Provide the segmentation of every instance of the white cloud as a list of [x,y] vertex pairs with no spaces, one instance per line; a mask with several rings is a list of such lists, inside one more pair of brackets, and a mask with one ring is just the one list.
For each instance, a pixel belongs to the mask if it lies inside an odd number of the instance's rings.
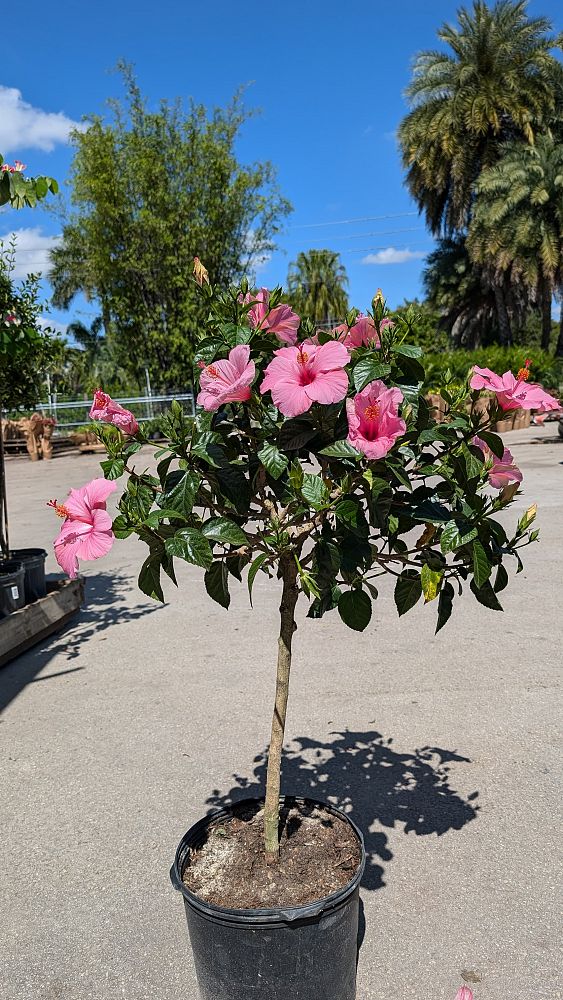
[[67,117],[63,112],[47,112],[24,101],[20,90],[0,85],[0,152],[6,157],[8,153],[15,152],[19,154],[23,149],[36,148],[49,152],[59,143],[66,143],[71,129],[85,127]]
[[362,259],[361,263],[369,265],[375,264],[379,265],[400,264],[416,259],[421,259],[427,256],[427,251],[412,251],[408,249],[396,249],[391,246],[376,253],[369,254]]
[[38,326],[42,329],[48,328],[58,334],[65,335],[67,330],[68,324],[57,321],[48,316],[40,316],[38,319]]
[[50,267],[49,252],[60,240],[61,236],[44,235],[40,227],[24,228],[0,235],[0,241],[4,246],[5,251],[14,237],[16,242],[15,265],[11,276],[16,279],[24,277],[30,273],[47,275]]
[[252,228],[247,231],[245,238],[245,250],[248,254],[248,270],[252,272],[256,275],[260,272],[264,270],[271,259],[272,255],[270,251],[266,249],[264,245],[257,236],[255,231]]

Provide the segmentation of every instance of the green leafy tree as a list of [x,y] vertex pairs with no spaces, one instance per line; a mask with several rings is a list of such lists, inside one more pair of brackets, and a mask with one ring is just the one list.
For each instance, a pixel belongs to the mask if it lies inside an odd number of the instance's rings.
[[561,117],[560,93],[563,68],[550,50],[562,41],[549,36],[551,25],[548,19],[528,17],[526,0],[501,0],[491,7],[480,0],[475,0],[471,9],[460,8],[457,25],[444,24],[437,34],[446,49],[421,52],[416,58],[412,81],[407,91],[412,107],[400,126],[399,137],[409,188],[434,234],[464,230],[470,220],[474,186],[483,168],[498,161],[501,143],[514,138],[532,144],[538,131],[544,130],[554,116]]
[[341,261],[338,253],[325,249],[318,250],[314,249],[305,252],[301,252],[289,268],[287,280],[288,296],[293,308],[304,318],[319,326],[328,326],[333,323],[342,321],[348,309],[348,299],[346,288],[348,281],[345,268]]
[[252,271],[256,259],[273,249],[282,218],[291,208],[275,186],[275,171],[269,163],[239,164],[234,151],[238,135],[249,116],[237,95],[226,109],[208,110],[192,102],[186,111],[179,101],[172,104],[162,101],[157,111],[149,111],[129,68],[121,65],[126,89],[125,102],[113,101],[111,121],[93,116],[85,131],[73,132],[74,157],[71,174],[71,213],[65,223],[61,242],[52,252],[54,303],[66,309],[79,291],[99,304],[106,336],[117,343],[131,375],[139,382],[147,366],[155,386],[183,386],[190,377],[192,354],[198,328],[205,317],[191,281],[193,258],[199,255],[205,261],[212,281],[227,282]]
[[450,345],[449,335],[444,330],[440,311],[429,301],[415,300],[407,300],[393,311],[392,318],[399,318],[404,322],[408,322],[410,327],[409,339],[427,352],[447,350]]
[[516,272],[535,295],[540,305],[542,320],[542,349],[549,350],[552,327],[551,313],[553,292],[561,290],[563,279],[563,144],[550,135],[538,136],[533,146],[517,142],[506,145],[499,163],[483,171],[476,186],[476,198],[467,243],[469,253],[477,263],[493,265],[503,273]]

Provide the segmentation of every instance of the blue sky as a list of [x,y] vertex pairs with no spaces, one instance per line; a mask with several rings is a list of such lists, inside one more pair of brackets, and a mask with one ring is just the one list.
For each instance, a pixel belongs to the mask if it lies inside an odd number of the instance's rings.
[[[174,0],[161,5],[145,0],[99,0],[93,5],[62,0],[48,9],[34,0],[26,4],[26,24],[36,26],[26,32],[25,43],[4,45],[0,67],[0,149],[9,160],[18,157],[28,164],[29,173],[49,173],[62,182],[68,174],[71,155],[65,140],[69,125],[90,113],[104,113],[106,98],[120,95],[120,80],[112,71],[119,57],[134,63],[140,87],[153,105],[159,98],[192,97],[208,105],[225,104],[239,85],[248,84],[246,103],[262,112],[247,124],[238,147],[241,161],[269,159],[277,166],[281,191],[295,206],[277,250],[258,277],[266,284],[284,283],[289,263],[300,250],[324,246],[340,252],[348,273],[351,303],[366,309],[376,288],[382,287],[392,307],[421,293],[420,274],[432,242],[403,185],[403,176],[394,133],[406,108],[403,96],[415,52],[436,46],[435,30],[444,20],[455,20],[456,0],[351,1],[348,6],[328,0],[234,3],[221,0],[206,4]],[[58,220],[44,210],[32,212],[3,211],[0,216],[0,236],[22,228],[20,263],[39,269],[50,241],[60,231]],[[529,13],[550,16],[555,28],[561,30],[560,0],[531,0]],[[69,312],[52,314],[62,323],[93,318],[96,305],[79,300]]]

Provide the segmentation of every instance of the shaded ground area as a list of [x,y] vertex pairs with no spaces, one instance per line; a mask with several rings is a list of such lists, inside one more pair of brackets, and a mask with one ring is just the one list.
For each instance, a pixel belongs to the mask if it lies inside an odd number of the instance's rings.
[[[386,587],[367,633],[355,637],[334,617],[306,622],[302,607],[296,638],[284,773],[285,790],[332,800],[344,806],[365,832],[369,859],[363,891],[366,925],[359,966],[358,1000],[450,1000],[464,978],[479,1000],[505,1000],[507,988],[522,1000],[560,998],[556,880],[561,798],[556,673],[561,657],[561,555],[563,551],[563,446],[549,426],[505,436],[525,474],[525,504],[538,500],[542,543],[526,550],[525,568],[504,596],[504,617],[464,598],[453,621],[435,638],[433,609],[418,607],[399,623]],[[100,563],[87,565],[87,605],[74,625],[0,671],[2,778],[0,902],[0,996],[9,1000],[196,1000],[197,994],[180,900],[168,883],[168,871],[178,839],[193,821],[217,804],[255,794],[262,786],[273,689],[278,593],[266,580],[256,580],[254,612],[241,586],[228,613],[208,600],[195,567],[181,567],[182,590],[168,589],[166,606],[155,606],[136,590],[135,579],[143,546],[127,539]],[[47,545],[59,526],[43,502],[98,474],[96,456],[64,456],[51,463],[8,462],[14,545]]]

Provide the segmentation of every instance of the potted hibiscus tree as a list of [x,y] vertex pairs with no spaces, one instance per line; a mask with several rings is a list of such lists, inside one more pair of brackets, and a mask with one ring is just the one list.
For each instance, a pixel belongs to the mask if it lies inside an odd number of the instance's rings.
[[[176,584],[175,560],[198,565],[209,597],[228,610],[231,589],[246,577],[250,598],[257,573],[267,574],[281,590],[277,670],[264,800],[227,807],[200,821],[182,838],[172,870],[173,883],[183,894],[201,994],[204,1000],[297,996],[311,1000],[351,1000],[355,995],[358,888],[365,862],[361,832],[334,806],[281,794],[280,772],[298,598],[308,602],[308,620],[334,613],[356,633],[368,629],[381,584],[390,581],[399,617],[422,601],[437,609],[437,631],[446,624],[464,588],[486,609],[501,612],[500,595],[509,582],[508,565],[521,570],[521,550],[538,536],[531,527],[536,507],[530,507],[510,532],[498,517],[513,500],[523,477],[491,425],[502,411],[532,407],[556,408],[558,402],[525,379],[476,368],[467,385],[443,392],[445,421],[437,424],[422,392],[424,365],[421,349],[411,343],[412,320],[392,319],[379,292],[367,316],[351,311],[333,332],[317,332],[281,301],[282,289],[250,291],[248,286],[214,290],[197,259],[194,275],[209,305],[209,319],[196,353],[200,389],[195,419],[174,402],[166,419],[167,444],[157,450],[150,470],[134,456],[147,441],[133,416],[98,391],[90,414],[109,455],[102,465],[104,475],[54,505],[64,521],[54,547],[59,563],[72,577],[82,560],[104,555],[116,539],[135,534],[148,546],[138,579],[142,592],[163,601],[162,574]],[[123,475],[127,480],[113,523],[105,503]],[[486,389],[494,401],[486,411],[468,407]]]

